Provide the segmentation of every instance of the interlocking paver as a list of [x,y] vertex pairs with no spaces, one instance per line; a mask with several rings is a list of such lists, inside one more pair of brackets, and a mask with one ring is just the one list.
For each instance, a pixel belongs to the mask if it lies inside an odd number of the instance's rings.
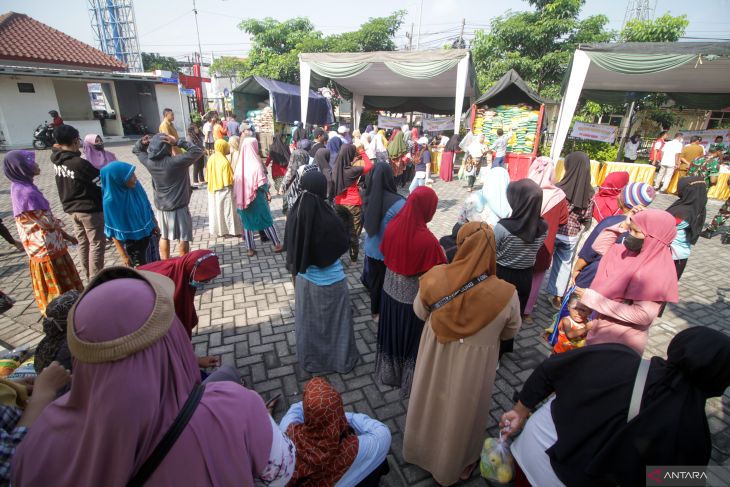
[[[267,399],[278,392],[283,392],[283,404],[276,413],[279,418],[287,406],[301,399],[302,386],[312,375],[301,369],[296,360],[296,338],[294,332],[294,289],[284,266],[284,254],[274,254],[271,244],[257,241],[258,255],[248,259],[241,238],[210,239],[207,229],[207,192],[194,191],[191,204],[195,227],[193,249],[210,248],[220,256],[222,275],[204,288],[196,298],[200,324],[192,340],[197,354],[219,354],[223,362],[237,366],[247,385]],[[326,376],[342,394],[348,409],[375,416],[391,428],[394,442],[389,457],[392,472],[381,483],[389,487],[408,485],[429,486],[436,485],[426,471],[403,462],[401,450],[407,403],[401,399],[399,390],[375,382],[374,371],[377,325],[370,316],[369,299],[359,279],[363,263],[362,256],[356,265],[345,265],[350,290],[360,362],[349,374],[330,374]],[[701,239],[692,254],[680,285],[681,302],[667,307],[664,316],[651,327],[647,355],[666,355],[666,347],[674,334],[689,326],[706,326],[730,333],[727,277],[730,271],[729,248],[716,238],[710,241]],[[487,434],[495,435],[497,420],[536,365],[550,353],[541,336],[552,315],[552,309],[541,298],[534,313],[534,323],[523,327],[516,340],[515,352],[504,357],[496,378]],[[0,246],[0,288],[18,300],[15,308],[0,317],[0,344],[9,347],[38,343],[42,330],[34,300],[25,255],[13,252],[3,242]],[[713,461],[722,464],[730,461],[730,398],[727,394],[706,403],[713,439]],[[450,233],[466,191],[462,182],[443,183],[437,179],[433,187],[440,196],[439,209],[429,226],[438,237]],[[36,156],[43,173],[36,181],[51,203],[55,215],[71,225],[59,202],[48,151],[39,151]],[[0,177],[0,214],[14,234],[7,179]],[[274,196],[272,207],[276,225],[282,238],[285,220],[281,213],[281,197]],[[137,165],[129,143],[112,148],[121,159]],[[138,165],[138,177],[151,197],[150,179],[146,170]],[[120,263],[112,245],[106,251],[107,266]],[[653,206],[664,208],[673,201],[673,197],[660,195]],[[708,218],[715,214],[721,202],[711,201],[708,206]],[[473,478],[461,485],[483,485],[479,479]]]

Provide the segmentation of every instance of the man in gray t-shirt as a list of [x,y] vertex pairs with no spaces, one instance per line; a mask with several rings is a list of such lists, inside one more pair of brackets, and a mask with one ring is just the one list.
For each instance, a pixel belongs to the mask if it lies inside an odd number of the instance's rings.
[[[204,155],[203,149],[182,139],[177,140],[171,135],[157,134],[151,138],[147,136],[137,141],[133,149],[140,162],[150,173],[152,180],[155,207],[157,211],[157,219],[161,231],[160,254],[163,260],[169,258],[169,240],[178,240],[178,254],[183,255],[189,252],[189,244],[192,240],[192,219],[188,208],[192,190],[190,184],[189,167]],[[180,155],[172,156],[172,145],[187,151]]]

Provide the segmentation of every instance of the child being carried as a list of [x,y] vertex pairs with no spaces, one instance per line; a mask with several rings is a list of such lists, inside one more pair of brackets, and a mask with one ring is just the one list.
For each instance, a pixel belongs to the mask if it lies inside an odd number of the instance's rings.
[[553,350],[556,353],[562,353],[575,348],[582,348],[585,344],[585,338],[592,325],[590,320],[591,310],[579,302],[578,296],[572,295],[567,305],[568,310],[568,314],[561,319],[558,325],[558,338]]

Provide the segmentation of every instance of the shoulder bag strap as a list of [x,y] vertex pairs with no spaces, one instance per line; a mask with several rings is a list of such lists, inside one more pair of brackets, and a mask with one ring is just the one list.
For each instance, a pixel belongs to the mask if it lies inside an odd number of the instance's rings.
[[488,278],[489,276],[486,274],[482,274],[472,279],[465,284],[459,289],[450,294],[442,298],[434,304],[430,306],[430,310],[433,312],[439,309],[448,303],[456,297],[461,294],[467,291]]
[[155,471],[167,455],[187,425],[203,396],[205,385],[199,383],[191,392],[181,410],[173,423],[147,459],[137,472],[128,482],[126,487],[140,487],[144,485],[149,478]]
[[642,359],[639,365],[636,376],[629,408],[627,419],[627,423],[629,422],[637,416],[640,410],[641,403],[649,369],[650,364],[650,360]]

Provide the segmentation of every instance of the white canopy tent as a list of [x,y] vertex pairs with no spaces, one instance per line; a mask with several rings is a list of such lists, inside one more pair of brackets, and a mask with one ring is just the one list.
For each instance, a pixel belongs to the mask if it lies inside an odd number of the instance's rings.
[[678,105],[690,108],[722,109],[730,106],[730,42],[701,43],[697,42],[680,42],[676,43],[630,43],[582,45],[575,51],[569,70],[569,79],[563,90],[563,96],[550,155],[555,161],[561,154],[580,96],[598,101],[615,102],[635,100],[647,93],[667,93]]
[[[326,53],[300,54],[300,71],[301,93],[307,93],[311,84],[318,88],[333,80],[341,92],[353,101],[354,126],[358,127],[363,107],[400,112],[415,111],[440,114],[454,114],[455,125],[454,130],[458,132],[462,111],[478,96],[476,78],[468,50],[451,49],[427,51],[394,51],[359,53]],[[308,97],[301,96],[301,119],[305,121],[308,108]]]

